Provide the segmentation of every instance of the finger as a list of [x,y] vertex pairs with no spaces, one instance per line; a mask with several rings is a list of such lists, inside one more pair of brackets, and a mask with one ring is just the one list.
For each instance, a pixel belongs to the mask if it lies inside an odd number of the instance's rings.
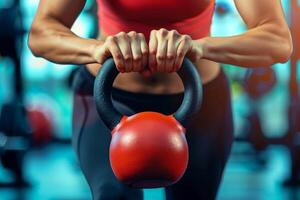
[[188,41],[186,40],[182,40],[179,45],[177,51],[174,67],[174,72],[178,71],[182,65],[183,61],[183,60],[185,56],[189,50],[190,45]]
[[131,48],[133,59],[133,68],[132,68],[134,72],[138,72],[142,70],[142,54],[140,42],[140,38],[138,36],[136,32],[133,31],[128,34],[128,35],[130,38]]
[[156,58],[158,42],[157,40],[156,33],[158,31],[154,30],[152,31],[151,31],[150,35],[149,46],[149,50],[148,65],[149,69],[153,72],[156,71],[156,65],[157,67]]
[[158,32],[157,37],[158,44],[156,57],[157,61],[157,71],[162,72],[166,72],[166,67],[165,69],[166,63],[166,58],[168,43],[167,37],[168,31],[164,29],[162,29]]
[[176,59],[177,48],[179,44],[178,38],[179,38],[177,31],[170,31],[169,34],[167,49],[166,62],[166,71],[169,72],[173,72],[174,68],[175,59]]
[[149,69],[147,65],[148,65],[148,60],[149,48],[147,44],[146,40],[143,34],[141,33],[138,34],[140,38],[141,51],[142,55],[142,69],[143,67],[142,72],[145,69]]
[[125,72],[125,65],[122,53],[116,41],[115,37],[111,36],[108,36],[106,40],[105,46],[108,46],[105,48],[109,49],[110,52],[114,60],[116,66],[119,71],[123,73]]
[[131,72],[133,69],[133,59],[132,52],[131,48],[130,39],[126,33],[122,32],[120,33],[119,33],[117,38],[118,40],[118,44],[123,56],[124,61],[125,65],[125,71],[127,72]]

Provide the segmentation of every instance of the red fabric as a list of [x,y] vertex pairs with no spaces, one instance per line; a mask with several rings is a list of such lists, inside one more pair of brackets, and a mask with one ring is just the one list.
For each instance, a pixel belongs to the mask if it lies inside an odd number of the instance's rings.
[[[211,4],[205,9],[201,9],[202,1],[200,0],[98,0],[98,7],[99,25],[100,29],[109,35],[113,35],[122,31],[126,32],[133,31],[139,32],[144,34],[148,41],[151,30],[156,29],[165,28],[168,30],[176,29],[179,33],[189,35],[194,39],[198,39],[209,35],[214,9],[215,2],[212,0]],[[198,10],[202,10],[200,14]]]

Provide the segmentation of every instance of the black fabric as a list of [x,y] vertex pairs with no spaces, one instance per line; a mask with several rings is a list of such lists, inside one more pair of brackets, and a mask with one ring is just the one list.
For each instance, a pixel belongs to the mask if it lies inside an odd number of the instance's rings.
[[[206,200],[215,199],[222,176],[225,165],[228,158],[233,140],[233,126],[230,95],[227,79],[222,71],[216,79],[203,86],[203,100],[201,109],[194,118],[193,123],[188,126],[186,135],[189,147],[189,163],[186,173],[180,181],[172,186],[166,188],[166,199],[169,200]],[[98,115],[93,97],[93,87],[94,77],[83,67],[78,70],[74,78],[73,84],[75,91],[74,102],[73,125],[73,145],[80,163],[81,168],[90,187],[95,200],[114,200],[118,199],[131,200],[139,200],[143,199],[142,191],[137,189],[133,189],[126,186],[119,182],[115,177],[110,166],[109,159],[109,147],[111,136],[110,131],[101,120]],[[181,104],[183,97],[183,93],[168,95],[163,95],[140,93],[135,93],[113,88],[112,93],[113,104],[119,112],[128,115],[138,112],[150,110],[166,114],[170,114],[175,112]]]

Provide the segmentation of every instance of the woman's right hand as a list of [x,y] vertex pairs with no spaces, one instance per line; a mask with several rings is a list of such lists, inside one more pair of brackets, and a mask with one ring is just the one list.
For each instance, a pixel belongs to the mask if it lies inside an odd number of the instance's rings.
[[148,74],[151,72],[147,69],[148,59],[148,45],[143,34],[132,31],[128,33],[122,32],[115,35],[107,37],[102,45],[99,45],[99,48],[96,48],[94,54],[94,58],[99,64],[103,64],[107,58],[112,56],[115,62],[117,68],[121,73],[128,72],[139,72],[144,74]]

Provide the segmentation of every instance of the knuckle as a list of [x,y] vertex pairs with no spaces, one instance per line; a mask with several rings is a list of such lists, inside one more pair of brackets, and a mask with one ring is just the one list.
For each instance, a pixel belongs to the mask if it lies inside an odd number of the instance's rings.
[[124,55],[124,59],[126,62],[132,60],[132,56],[128,53],[127,53]]
[[159,31],[159,35],[164,37],[165,36],[169,33],[168,32],[165,28],[161,28]]
[[182,37],[182,41],[187,42],[191,41],[191,37],[188,35],[183,35]]
[[149,51],[150,54],[152,55],[156,55],[157,51],[155,48],[151,48]]
[[139,38],[143,38],[144,39],[145,38],[144,34],[140,33],[137,33],[137,35]]
[[131,37],[137,37],[137,32],[135,31],[131,31],[127,34]]
[[151,39],[152,41],[153,37],[154,39],[157,34],[157,30],[152,30],[150,33],[150,41]]
[[155,30],[151,30],[150,34],[156,34],[158,30],[154,29]]
[[110,35],[110,36],[107,37],[106,40],[109,44],[110,43],[114,42],[115,38],[115,37]]
[[164,28],[159,29],[160,32],[168,32],[168,30]]
[[137,55],[132,59],[136,62],[140,62],[142,58],[142,56],[141,55]]
[[175,57],[175,55],[173,54],[168,54],[167,57],[168,60],[173,60]]
[[124,37],[126,34],[124,31],[122,31],[118,33],[118,36]]
[[175,34],[179,35],[178,31],[174,29],[170,30]]
[[125,40],[129,37],[128,36],[125,32],[120,32],[118,36],[118,38]]
[[175,30],[174,29],[169,32],[170,36],[174,37],[178,37],[179,35],[179,33]]
[[165,58],[165,56],[161,54],[158,54],[157,57],[158,60],[164,60]]
[[141,52],[143,56],[145,56],[149,54],[148,50],[146,49],[142,49],[142,52]]

